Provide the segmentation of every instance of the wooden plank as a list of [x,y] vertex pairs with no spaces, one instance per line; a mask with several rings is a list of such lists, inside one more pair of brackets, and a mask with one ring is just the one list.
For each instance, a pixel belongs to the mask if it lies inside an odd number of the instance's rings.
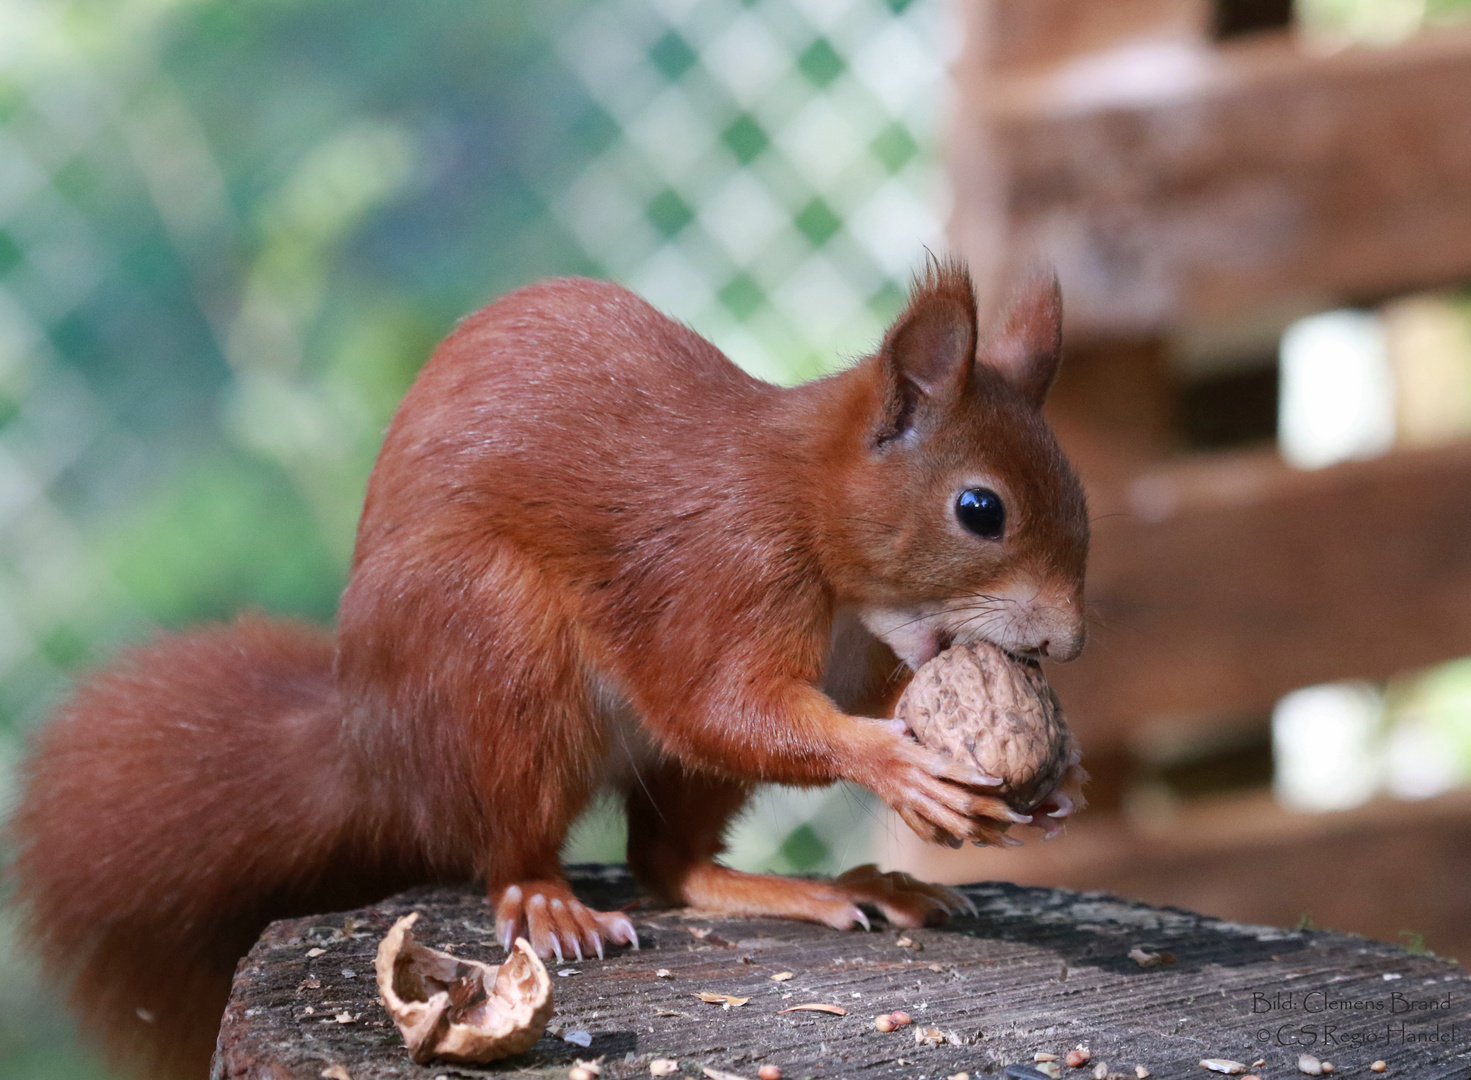
[[1126,489],[1091,492],[1095,539],[1089,574],[1090,640],[1081,660],[1049,669],[1068,714],[1087,748],[1125,745],[1144,720],[1188,722],[1192,716],[1261,712],[1292,688],[1346,678],[1379,678],[1471,653],[1471,444],[1460,443],[1307,472],[1286,467],[1274,453],[1256,453],[1164,468],[1139,477]]
[[1427,949],[1471,962],[1471,792],[1457,792],[1419,803],[1384,799],[1349,811],[1309,814],[1287,812],[1265,792],[1214,798],[1154,820],[1134,823],[1089,811],[1079,815],[1062,838],[1013,850],[966,848],[956,852],[923,844],[896,820],[887,831],[886,863],[932,880],[959,881],[1002,876],[1023,884],[1114,891],[1155,904],[1184,907],[1243,922],[1294,925],[1308,912],[1317,925],[1403,943],[1402,930],[1423,935]]
[[1046,417],[1085,484],[1120,483],[1177,452],[1180,445],[1179,384],[1169,362],[1167,345],[1163,340],[1146,338],[1095,348],[1069,342],[1059,375],[1047,398]]
[[1075,54],[1108,48],[1130,40],[1204,38],[1210,25],[1211,5],[1207,0],[1110,0],[1105,4],[1092,0],[972,0],[963,7],[967,18],[973,21],[977,37],[967,62],[984,65],[991,70],[1025,70]]
[[[942,929],[861,933],[779,920],[740,920],[669,911],[634,912],[643,950],[554,967],[555,1029],[527,1053],[492,1067],[495,1074],[563,1078],[574,1058],[603,1058],[604,1080],[648,1078],[651,1058],[675,1058],[681,1076],[699,1077],[705,1067],[752,1078],[762,1064],[776,1064],[791,1079],[997,1077],[1005,1065],[1086,1044],[1094,1060],[1129,1076],[1143,1063],[1157,1080],[1196,1080],[1205,1056],[1267,1061],[1266,1076],[1288,1076],[1302,1047],[1286,1042],[1303,1020],[1296,1012],[1260,1020],[1253,1002],[1312,989],[1389,1005],[1391,993],[1452,1003],[1434,1014],[1351,1016],[1337,1030],[1379,1040],[1324,1052],[1347,1075],[1365,1075],[1370,1060],[1384,1058],[1395,1075],[1440,1080],[1465,1077],[1471,1057],[1471,975],[1453,965],[1361,939],[1248,926],[1103,897],[991,883],[965,888],[978,911]],[[336,1065],[354,1080],[422,1080],[481,1071],[412,1063],[378,1003],[371,975],[375,944],[397,916],[418,910],[423,940],[490,963],[500,958],[484,898],[474,889],[419,891],[349,914],[274,923],[239,967],[212,1074],[221,1079],[315,1080]],[[631,882],[607,877],[583,890],[590,901],[610,906],[632,899]],[[872,1017],[898,1008],[912,1014],[917,1025],[881,1034]],[[1143,968],[1127,954],[1145,944],[1175,957],[1172,964]],[[780,1011],[810,1001],[843,1005],[847,1016]],[[1421,1044],[1402,1037],[1434,1032],[1437,1023],[1458,1033],[1454,1040]],[[750,999],[729,1009],[695,999],[701,990]],[[916,1044],[915,1026],[954,1036],[937,1047]],[[558,1037],[573,1030],[591,1036],[586,1050]]]
[[986,282],[995,282],[1003,264],[1044,255],[1059,265],[1073,336],[1162,334],[1267,313],[1296,313],[1471,278],[1471,31],[1441,31],[1392,49],[1348,49],[1329,56],[1308,54],[1287,34],[1261,35],[1221,46],[1181,43],[1083,55],[1034,75],[1005,78],[963,71],[952,158],[956,198],[953,237]]

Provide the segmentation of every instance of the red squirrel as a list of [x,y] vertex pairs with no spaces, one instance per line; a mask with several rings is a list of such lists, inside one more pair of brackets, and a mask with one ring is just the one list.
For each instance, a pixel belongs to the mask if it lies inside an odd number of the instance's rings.
[[[985,790],[994,780],[923,747],[886,715],[912,670],[955,640],[987,639],[1014,653],[1067,661],[1081,649],[1088,523],[1082,490],[1039,410],[1059,364],[1061,309],[1055,278],[1032,277],[981,335],[971,280],[961,264],[931,262],[875,353],[836,374],[787,389],[750,378],[703,338],[613,283],[550,280],[507,295],[462,322],[432,356],[397,410],[372,473],[335,633],[258,616],[156,639],[87,679],[37,739],[12,829],[18,897],[48,971],[71,987],[73,1006],[114,1055],[155,1076],[203,1076],[235,963],[270,919],[362,905],[414,884],[482,879],[504,944],[523,934],[542,955],[585,956],[638,941],[627,915],[589,910],[568,889],[558,857],[571,826],[602,787],[626,795],[629,866],[661,898],[695,907],[814,920],[839,928],[866,925],[865,906],[906,927],[941,919],[961,901],[949,890],[863,867],[829,883],[741,873],[718,864],[723,832],[759,782],[820,786],[845,778],[874,791],[927,841],[1013,843],[1000,824],[1030,821]],[[1077,768],[1037,813],[1050,829],[1072,808]]]

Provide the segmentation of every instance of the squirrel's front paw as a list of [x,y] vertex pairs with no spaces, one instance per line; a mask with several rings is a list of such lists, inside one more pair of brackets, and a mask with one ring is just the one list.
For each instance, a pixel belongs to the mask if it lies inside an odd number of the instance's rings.
[[560,963],[569,957],[582,960],[585,952],[603,958],[605,941],[614,944],[627,944],[638,950],[638,937],[631,922],[624,914],[598,912],[583,905],[563,882],[537,881],[508,886],[491,897],[495,907],[497,940],[509,951],[516,937],[524,936],[543,960],[555,956]]
[[1011,823],[1028,823],[1033,819],[1016,811],[998,797],[977,792],[975,788],[994,787],[1002,781],[984,774],[973,766],[924,747],[908,736],[888,731],[876,761],[853,778],[878,794],[924,840],[959,847],[965,840],[1014,846],[1020,842],[1004,833]]

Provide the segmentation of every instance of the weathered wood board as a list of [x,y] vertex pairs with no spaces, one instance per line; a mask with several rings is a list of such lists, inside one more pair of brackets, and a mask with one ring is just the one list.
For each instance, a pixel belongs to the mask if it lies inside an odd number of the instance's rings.
[[1169,717],[1171,724],[1268,711],[1280,696],[1301,686],[1349,678],[1381,678],[1471,653],[1471,548],[1465,524],[1471,517],[1471,444],[1458,443],[1309,471],[1291,469],[1273,452],[1251,452],[1163,466],[1140,475],[1126,495],[1108,490],[1089,492],[1096,521],[1087,592],[1095,620],[1083,658],[1049,672],[1086,754],[1096,754],[1136,738],[1140,717]]
[[[1163,37],[1147,34],[1012,77],[998,77],[984,34],[974,32],[958,70],[957,117],[951,135],[951,171],[956,196],[951,235],[984,283],[1009,261],[1025,262],[1042,254],[1058,266],[1067,300],[1070,339],[1128,337],[1221,325],[1274,313],[1281,318],[1464,280],[1471,272],[1471,222],[1464,205],[1471,178],[1471,34],[1461,29],[1425,35],[1394,49],[1355,48],[1322,55],[1305,49],[1292,34],[1269,34],[1220,46],[1178,35],[1166,15]],[[1087,18],[1076,33],[1049,39],[1088,49]]]
[[[496,1074],[562,1077],[576,1058],[604,1058],[604,1078],[647,1077],[652,1057],[676,1058],[683,1076],[699,1077],[704,1066],[752,1078],[762,1064],[779,1064],[788,1080],[840,1078],[943,1078],[964,1071],[974,1078],[999,1076],[1006,1065],[1084,1045],[1093,1056],[1087,1069],[1062,1069],[1063,1076],[1088,1077],[1099,1062],[1131,1078],[1140,1063],[1159,1080],[1207,1077],[1201,1058],[1266,1062],[1253,1071],[1266,1078],[1297,1076],[1297,1055],[1307,1049],[1335,1063],[1338,1075],[1365,1076],[1373,1059],[1389,1062],[1388,1076],[1449,1080],[1471,1078],[1471,976],[1456,964],[1348,935],[1247,926],[1090,894],[990,883],[965,887],[978,911],[939,930],[845,932],[780,920],[737,920],[678,911],[635,910],[642,949],[597,960],[552,965],[557,1028],[526,1054],[489,1066],[413,1065],[377,1000],[372,968],[377,941],[398,916],[420,910],[421,941],[479,959],[498,960],[488,905],[474,889],[422,890],[353,913],[277,922],[240,965],[222,1029],[213,1077],[315,1080],[336,1065],[354,1080],[428,1080]],[[622,870],[589,868],[574,879],[584,899],[604,908],[624,906],[636,893]],[[874,1015],[897,1009],[912,1013],[916,1025],[886,1034],[874,1029]],[[1137,945],[1174,956],[1174,962],[1144,968],[1128,955]],[[780,1011],[810,1001],[842,1005],[847,1016]],[[741,1008],[709,1005],[694,996],[704,991],[750,998]],[[946,1041],[920,1046],[913,1032],[937,1027]],[[560,1037],[574,1031],[592,1036],[587,1050]]]

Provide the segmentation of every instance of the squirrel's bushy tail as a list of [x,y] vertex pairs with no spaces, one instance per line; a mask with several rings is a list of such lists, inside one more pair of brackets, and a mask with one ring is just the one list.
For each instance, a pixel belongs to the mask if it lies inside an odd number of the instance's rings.
[[392,890],[404,875],[391,842],[351,799],[360,782],[343,744],[343,715],[333,676],[334,645],[327,632],[303,625],[248,616],[235,623],[162,637],[87,679],[39,735],[26,769],[24,794],[10,825],[25,938],[40,955],[47,976],[66,988],[84,1036],[99,1042],[115,1064],[151,1077],[205,1077],[235,966],[270,919],[359,905]]

